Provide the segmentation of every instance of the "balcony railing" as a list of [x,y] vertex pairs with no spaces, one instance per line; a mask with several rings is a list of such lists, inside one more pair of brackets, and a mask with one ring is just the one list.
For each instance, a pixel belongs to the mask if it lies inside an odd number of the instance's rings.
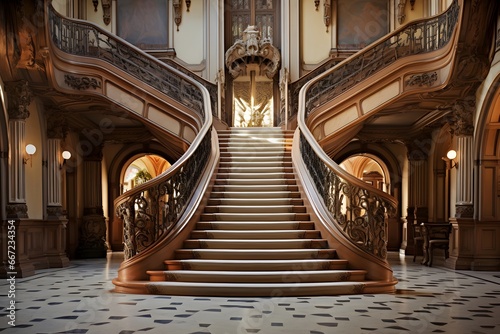
[[298,122],[300,130],[300,149],[302,158],[310,175],[318,196],[323,200],[325,207],[334,219],[334,223],[346,238],[366,252],[382,259],[386,259],[387,247],[387,216],[396,213],[396,202],[393,197],[367,184],[348,173],[336,164],[322,149],[306,125],[306,118],[319,107],[333,99],[374,73],[404,57],[426,53],[443,48],[450,40],[457,25],[459,14],[458,0],[455,0],[447,11],[436,17],[407,25],[347,59],[304,86],[300,93],[299,100]]
[[427,20],[420,20],[410,24],[379,40],[370,46],[345,60],[328,72],[328,75],[323,76],[308,88],[306,96],[305,113],[306,117],[316,108],[330,101],[334,98],[380,70],[392,64],[400,58],[432,52],[442,48],[447,45],[457,24],[459,9],[457,0],[455,0],[445,13]]
[[211,99],[204,82],[187,75],[150,56],[134,46],[88,22],[64,18],[57,13],[52,6],[48,8],[48,31],[53,47],[71,55],[97,59],[104,61],[133,76],[196,113],[203,124],[197,135],[184,155],[164,173],[153,179],[130,190],[118,197],[115,201],[116,214],[124,221],[124,246],[125,258],[128,259],[140,253],[160,239],[167,235],[171,228],[178,222],[195,190],[211,154],[211,142],[212,108],[217,100],[216,96]]
[[189,108],[195,110],[200,116],[204,117],[203,105],[201,95],[191,82],[172,73],[172,68],[176,69],[202,85],[209,91],[212,111],[217,117],[217,86],[196,75],[179,64],[172,61],[162,62],[151,56],[117,36],[112,34],[89,22],[65,18],[59,14],[50,5],[49,12],[50,37],[53,43],[60,50],[73,55],[95,58],[105,61],[130,74],[146,83]]

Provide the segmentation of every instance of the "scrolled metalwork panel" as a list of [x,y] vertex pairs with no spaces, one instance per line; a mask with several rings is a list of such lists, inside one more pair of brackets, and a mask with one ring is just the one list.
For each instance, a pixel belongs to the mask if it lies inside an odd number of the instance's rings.
[[365,251],[382,259],[386,259],[387,253],[387,217],[394,214],[397,210],[392,205],[369,189],[359,187],[350,183],[338,175],[323,162],[314,151],[305,137],[301,133],[300,140],[300,150],[303,160],[308,162],[307,168],[318,194],[323,200],[325,206],[331,214],[336,225],[351,242]]
[[[444,47],[450,40],[454,29],[458,21],[459,6],[457,0],[455,0],[448,10],[440,16],[424,21],[419,21],[396,33],[389,35],[384,39],[374,44],[334,69],[326,76],[311,85],[306,94],[306,106],[305,113],[306,117],[316,108],[349,89],[366,78],[393,63],[400,58],[434,51]],[[295,95],[291,92],[291,96]]]
[[116,213],[124,222],[124,250],[126,260],[140,253],[167,234],[179,220],[195,190],[199,180],[198,176],[202,174],[211,154],[211,131],[208,131],[201,143],[188,161],[170,178],[158,184],[132,195],[117,206]]
[[[203,95],[197,87],[171,70],[169,66],[149,57],[141,51],[128,44],[117,37],[100,30],[91,25],[64,18],[56,14],[55,10],[51,7],[49,11],[49,18],[50,36],[55,46],[63,52],[74,55],[96,58],[107,62],[128,73],[196,112],[203,121],[205,117],[203,107]],[[217,88],[211,87],[210,94],[216,94]],[[216,96],[211,98],[214,109]],[[204,82],[205,87],[208,84]]]

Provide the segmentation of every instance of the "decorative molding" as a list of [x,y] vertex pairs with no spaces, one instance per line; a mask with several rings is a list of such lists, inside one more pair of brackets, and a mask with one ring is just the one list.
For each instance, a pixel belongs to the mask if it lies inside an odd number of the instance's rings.
[[436,71],[433,72],[425,73],[414,75],[413,74],[407,82],[407,86],[417,86],[421,87],[425,85],[430,87],[431,86],[437,81],[438,77],[438,75]]
[[110,25],[109,24],[111,21],[111,0],[102,0],[101,3],[102,3],[103,15],[103,20],[106,25]]
[[94,89],[101,88],[101,84],[97,79],[88,77],[80,77],[67,74],[63,77],[65,78],[65,83],[69,86],[74,89],[81,90],[86,90],[92,88]]
[[269,78],[273,78],[277,72],[280,64],[281,55],[278,49],[273,45],[269,39],[261,39],[261,35],[260,32],[256,26],[248,26],[243,33],[243,39],[239,39],[226,51],[225,58],[225,62],[230,74],[235,78],[241,75],[246,75],[247,64],[254,63],[259,65],[261,73],[265,75]]
[[34,97],[33,93],[29,86],[28,81],[22,80],[15,82],[7,82],[5,86],[8,102],[8,113],[10,119],[27,119],[30,115],[28,108],[32,101]]

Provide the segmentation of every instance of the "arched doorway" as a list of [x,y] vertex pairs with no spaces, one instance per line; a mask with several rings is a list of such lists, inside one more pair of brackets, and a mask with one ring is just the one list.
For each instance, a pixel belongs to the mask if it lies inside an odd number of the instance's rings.
[[278,71],[281,57],[279,52],[280,44],[280,1],[276,0],[259,1],[255,0],[240,1],[236,0],[225,0],[225,55],[227,84],[226,89],[226,109],[229,119],[225,120],[233,127],[270,127],[275,126],[276,120],[275,114],[279,109],[279,98]]
[[[130,151],[122,159],[118,157],[115,171],[111,173],[114,180],[120,183],[110,187],[110,197],[111,201],[109,205],[112,210],[110,217],[113,217],[109,226],[107,239],[110,247],[114,251],[119,251],[123,250],[123,222],[114,215],[114,199],[125,192],[150,179],[156,177],[170,168],[171,164],[168,160],[157,154],[134,153],[130,155]],[[157,151],[156,147],[153,151]]]
[[137,157],[133,157],[123,166],[120,185],[121,193],[125,192],[132,189],[139,184],[141,184],[157,176],[167,170],[171,165],[168,161],[159,155],[152,154],[148,154]]
[[358,154],[349,157],[343,161],[340,165],[342,168],[351,174],[382,191],[386,192],[390,194],[390,177],[388,169],[384,162],[374,155],[368,154]]

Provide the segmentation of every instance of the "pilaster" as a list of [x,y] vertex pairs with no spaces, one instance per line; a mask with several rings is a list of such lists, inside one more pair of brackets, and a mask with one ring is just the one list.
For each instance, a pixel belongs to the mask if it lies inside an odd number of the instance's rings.
[[25,150],[26,120],[29,116],[28,108],[33,99],[33,95],[27,81],[14,82],[6,83],[6,90],[8,103],[9,125],[9,146],[10,153],[9,176],[10,180],[9,189],[9,202],[7,206],[7,218],[28,218],[28,208],[26,204],[25,163]]
[[79,244],[77,251],[77,255],[81,258],[97,258],[106,257],[107,250],[105,245],[106,235],[106,227],[105,218],[103,214],[102,199],[102,178],[101,174],[102,152],[102,147],[95,147],[93,152],[84,158],[83,166],[84,180],[84,210],[82,222],[80,227]]

